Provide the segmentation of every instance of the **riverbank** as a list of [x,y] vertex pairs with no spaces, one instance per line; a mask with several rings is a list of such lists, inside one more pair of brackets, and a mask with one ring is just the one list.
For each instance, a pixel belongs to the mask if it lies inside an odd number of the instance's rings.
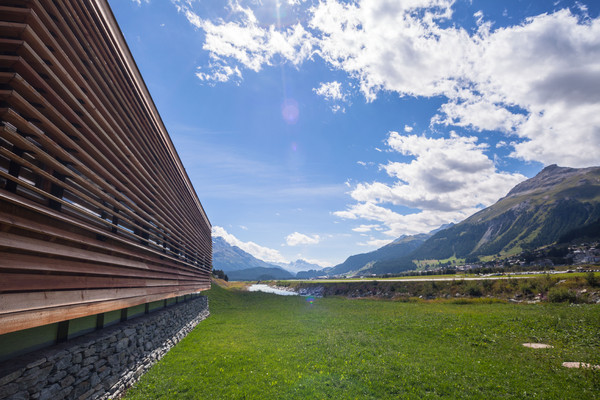
[[560,276],[544,275],[524,278],[520,277],[493,277],[469,279],[454,278],[444,279],[381,280],[347,281],[274,281],[271,285],[292,290],[302,295],[325,296],[341,296],[353,298],[372,297],[407,301],[412,300],[425,300],[444,299],[448,300],[467,299],[479,299],[484,298],[515,302],[538,302],[542,301],[557,302],[586,303],[600,303],[600,274],[589,273],[570,276]]

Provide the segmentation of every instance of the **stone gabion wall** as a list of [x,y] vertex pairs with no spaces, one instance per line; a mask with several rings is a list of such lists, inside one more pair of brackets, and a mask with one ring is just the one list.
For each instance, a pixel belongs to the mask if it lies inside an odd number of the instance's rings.
[[202,296],[197,298],[109,327],[49,348],[34,352],[16,359],[0,363],[0,399],[37,399],[41,400],[78,399],[117,399],[140,378],[154,363],[160,359],[177,343],[182,339],[201,321],[209,316],[208,299]]

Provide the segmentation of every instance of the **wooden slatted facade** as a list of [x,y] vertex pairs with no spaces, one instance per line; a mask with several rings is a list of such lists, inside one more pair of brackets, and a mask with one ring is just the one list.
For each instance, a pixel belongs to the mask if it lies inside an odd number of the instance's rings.
[[208,289],[212,257],[211,226],[146,87],[106,0],[3,0],[0,6],[0,334],[106,312],[185,295]]

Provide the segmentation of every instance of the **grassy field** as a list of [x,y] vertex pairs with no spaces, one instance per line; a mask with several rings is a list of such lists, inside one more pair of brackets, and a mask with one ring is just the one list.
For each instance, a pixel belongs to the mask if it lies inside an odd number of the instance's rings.
[[[600,395],[600,370],[568,369],[561,366],[563,361],[580,361],[600,365],[600,306],[557,304],[520,305],[490,302],[487,298],[459,304],[444,301],[418,302],[336,298],[309,299],[295,296],[280,296],[254,292],[250,293],[213,286],[209,292],[211,315],[171,351],[128,394],[127,399],[405,399],[442,398],[503,399],[510,398],[537,399],[597,399]],[[550,349],[532,349],[521,346],[525,342],[543,342],[555,347]]]

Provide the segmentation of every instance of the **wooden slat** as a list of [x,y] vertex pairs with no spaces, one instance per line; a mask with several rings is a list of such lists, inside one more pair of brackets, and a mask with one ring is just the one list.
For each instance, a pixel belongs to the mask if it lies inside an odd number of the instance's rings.
[[8,273],[0,272],[0,292],[8,293],[13,292],[40,291],[75,289],[125,288],[156,287],[177,287],[183,284],[192,284],[201,283],[202,281],[198,279],[188,279],[184,280],[172,279],[155,279],[112,277],[100,277],[81,275],[56,275],[25,273]]
[[[104,264],[100,265],[86,261],[76,261],[59,258],[50,258],[41,256],[5,253],[0,259],[0,271],[5,272],[23,272],[44,273],[48,274],[53,273],[59,273],[64,275],[87,276],[91,275],[96,276],[126,277],[156,279],[174,279],[173,271],[165,272],[161,272],[154,269],[146,270],[118,267]],[[189,275],[180,273],[175,275],[181,279],[185,278],[189,279]],[[10,285],[9,281],[6,285]]]
[[[82,221],[76,220],[66,215],[35,204],[30,200],[18,197],[18,196],[0,189],[0,200],[4,199],[18,206],[32,211],[48,217],[83,229],[98,234],[102,233],[118,242],[122,245],[134,249],[139,257],[143,257],[145,253],[149,252],[155,256],[154,260],[158,259],[160,263],[171,268],[179,267],[185,270],[187,266],[191,270],[200,268],[181,263],[179,260],[172,259],[150,248],[146,248],[138,243],[135,243],[126,238],[121,237],[108,232],[102,232]],[[144,257],[143,260],[147,261],[152,260]],[[176,264],[172,264],[168,261],[174,261]]]
[[89,290],[85,289],[81,290],[48,291],[38,292],[14,293],[0,294],[0,314],[32,310],[41,310],[55,307],[59,307],[110,300],[131,298],[141,296],[161,294],[169,294],[176,290],[188,291],[199,290],[198,286],[194,285],[181,285],[170,287],[116,288],[107,289]]

